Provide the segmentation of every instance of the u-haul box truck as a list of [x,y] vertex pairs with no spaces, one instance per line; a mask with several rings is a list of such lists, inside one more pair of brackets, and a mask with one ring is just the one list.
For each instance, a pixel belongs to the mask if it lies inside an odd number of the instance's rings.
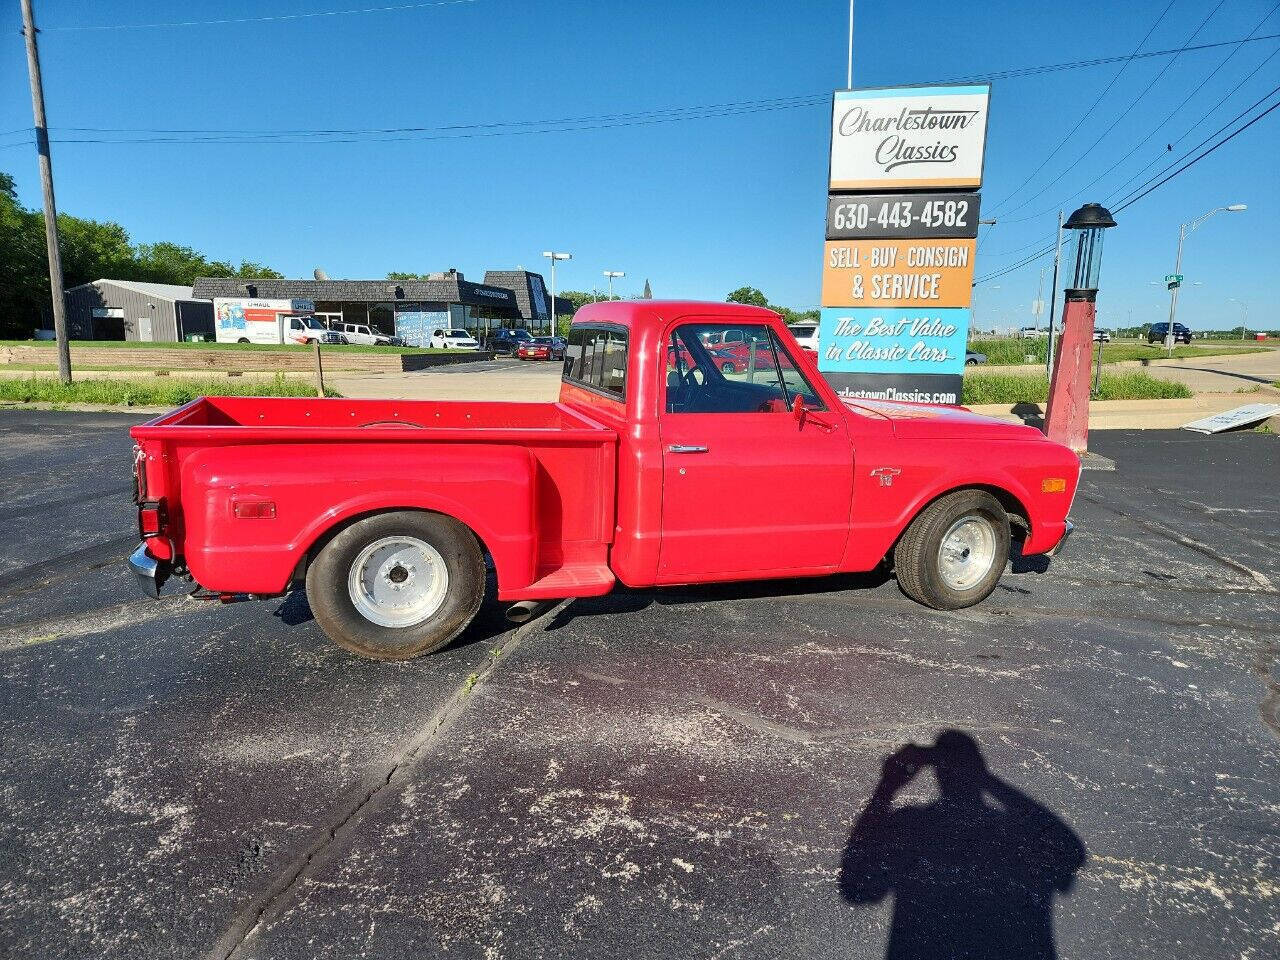
[[314,316],[315,302],[304,298],[282,299],[230,298],[214,298],[216,341],[222,343],[292,344],[308,344],[323,337],[328,328]]

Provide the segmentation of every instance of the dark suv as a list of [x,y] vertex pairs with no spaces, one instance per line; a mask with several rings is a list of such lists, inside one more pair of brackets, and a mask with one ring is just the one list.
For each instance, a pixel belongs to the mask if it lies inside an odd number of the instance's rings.
[[[1148,343],[1152,344],[1165,341],[1168,331],[1168,322],[1160,322],[1152,325],[1148,334]],[[1191,331],[1181,323],[1174,322],[1174,343],[1191,344]]]
[[531,341],[533,338],[527,329],[504,329],[494,331],[490,345],[490,349],[497,355],[514,355],[521,344]]

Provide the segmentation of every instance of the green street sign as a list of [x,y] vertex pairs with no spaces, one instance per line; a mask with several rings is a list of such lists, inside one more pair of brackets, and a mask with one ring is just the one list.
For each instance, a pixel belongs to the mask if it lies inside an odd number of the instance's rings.
[[1166,283],[1175,284],[1180,284],[1184,279],[1184,275],[1178,274],[1166,275],[1165,279]]

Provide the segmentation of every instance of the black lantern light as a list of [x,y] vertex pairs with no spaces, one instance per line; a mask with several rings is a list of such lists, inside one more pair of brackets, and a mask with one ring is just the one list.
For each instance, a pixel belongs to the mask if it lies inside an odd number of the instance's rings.
[[1075,266],[1069,290],[1096,292],[1100,273],[1104,230],[1116,226],[1116,222],[1110,212],[1099,203],[1087,203],[1075,211],[1064,224],[1064,228],[1077,231]]

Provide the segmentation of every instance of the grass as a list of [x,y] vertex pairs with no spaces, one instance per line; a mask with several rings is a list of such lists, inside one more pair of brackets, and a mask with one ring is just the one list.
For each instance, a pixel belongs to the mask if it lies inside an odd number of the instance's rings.
[[[968,349],[988,355],[988,365],[1016,365],[1030,363],[1046,363],[1047,338],[1032,339],[1009,338],[990,340],[978,340],[970,342]],[[1162,359],[1168,356],[1162,346],[1142,343],[1123,342],[1103,344],[1103,364],[1146,359]],[[1173,359],[1264,352],[1269,348],[1253,346],[1236,347],[1224,346],[1178,345],[1173,352]],[[1034,357],[1030,362],[1025,359],[1028,355]]]
[[[71,404],[76,403],[119,406],[159,406],[176,407],[202,396],[315,397],[315,387],[309,380],[290,378],[278,374],[271,380],[211,379],[183,379],[149,378],[145,380],[111,379],[79,380],[67,385],[52,377],[0,379],[0,401],[31,403]],[[326,396],[339,397],[339,393],[327,388]]]
[[[981,372],[965,376],[962,402],[967,405],[988,404],[1042,403],[1048,400],[1048,379],[1042,376]],[[1188,398],[1194,395],[1184,384],[1154,378],[1143,372],[1116,374],[1102,373],[1098,399],[1105,400]]]
[[[118,341],[77,341],[72,341],[73,350],[78,347],[129,349],[187,349],[195,351],[267,351],[287,349],[312,349],[294,345],[221,343]],[[457,349],[433,349],[414,347],[377,346],[360,344],[326,344],[321,346],[324,352],[335,351],[354,353],[397,354],[432,354],[471,353],[476,351]],[[55,341],[18,340],[0,340],[0,347],[26,346],[54,349]]]

